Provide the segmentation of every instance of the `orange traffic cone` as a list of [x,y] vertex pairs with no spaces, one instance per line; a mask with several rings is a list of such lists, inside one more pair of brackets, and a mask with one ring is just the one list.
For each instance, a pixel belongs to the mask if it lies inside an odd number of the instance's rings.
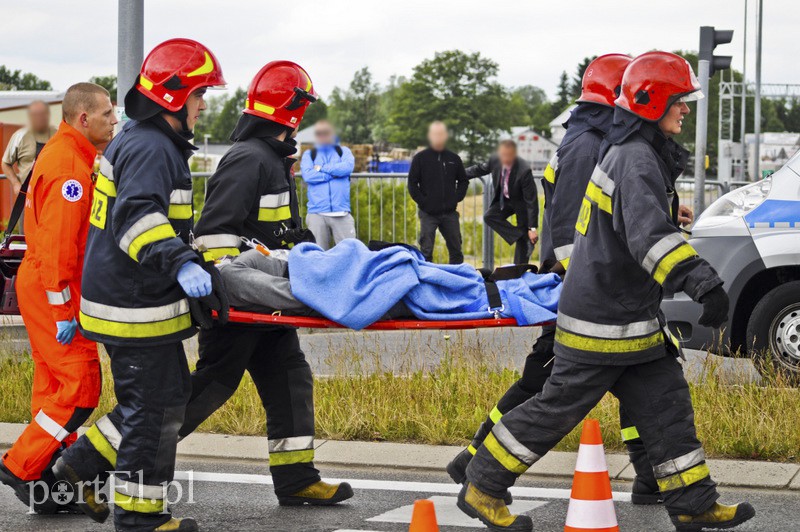
[[409,532],[439,532],[435,510],[433,501],[429,500],[417,500],[414,504],[412,519],[410,525]]
[[599,423],[596,419],[586,419],[583,426],[574,478],[564,532],[619,532],[612,496],[611,488]]

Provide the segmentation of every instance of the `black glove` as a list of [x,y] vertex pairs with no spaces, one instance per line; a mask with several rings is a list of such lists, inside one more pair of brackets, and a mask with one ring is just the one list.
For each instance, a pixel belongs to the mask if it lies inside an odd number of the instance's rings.
[[729,299],[721,284],[719,284],[701,297],[699,301],[703,306],[703,313],[698,321],[700,325],[717,329],[727,322],[729,309]]
[[315,237],[309,229],[293,228],[285,231],[281,236],[282,239],[285,244],[295,244],[303,242],[307,242],[316,243]]
[[201,265],[210,275],[212,280],[212,292],[207,296],[200,298],[188,298],[190,310],[193,321],[203,329],[212,329],[214,322],[212,315],[212,311],[217,311],[217,321],[219,325],[224,325],[228,323],[230,304],[219,269],[211,262],[202,262]]

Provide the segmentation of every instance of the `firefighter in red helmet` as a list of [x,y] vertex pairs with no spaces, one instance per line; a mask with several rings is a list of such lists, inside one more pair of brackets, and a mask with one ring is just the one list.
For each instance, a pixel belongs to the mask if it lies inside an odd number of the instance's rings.
[[204,45],[188,39],[173,39],[156,46],[145,59],[138,80],[125,97],[125,112],[131,119],[107,147],[101,159],[90,215],[79,322],[85,337],[103,343],[110,357],[118,406],[88,429],[58,460],[53,469],[57,478],[76,484],[80,509],[99,522],[109,515],[108,505],[97,497],[96,487],[107,480],[111,485],[116,530],[194,531],[198,528],[193,518],[173,519],[165,502],[168,484],[173,480],[178,435],[190,391],[190,376],[182,341],[196,333],[189,311],[189,298],[200,298],[211,294],[211,279],[189,241],[193,223],[192,184],[188,158],[196,148],[191,144],[192,129],[205,107],[203,97],[207,88],[226,84],[217,59]]
[[[295,243],[313,238],[309,231],[302,228],[295,185],[291,170],[296,150],[293,135],[307,108],[316,98],[311,79],[303,68],[291,61],[272,61],[262,68],[250,85],[244,110],[231,137],[234,142],[209,180],[204,209],[195,231],[197,245],[208,261],[238,255],[250,247],[243,242],[259,241],[274,250],[291,248]],[[310,367],[300,347],[296,329],[275,327],[264,329],[228,324],[199,332],[200,357],[192,377],[192,393],[180,435],[187,436],[235,392],[246,370],[250,373],[266,410],[270,470],[280,505],[331,505],[352,497],[353,493],[349,484],[330,484],[323,482],[313,463],[314,447],[313,379]]]
[[687,244],[678,227],[677,196],[673,193],[675,180],[683,170],[689,153],[671,139],[681,131],[683,117],[690,111],[685,102],[703,97],[692,69],[684,59],[672,53],[650,52],[635,58],[625,70],[615,111],[614,125],[606,136],[580,208],[568,268],[559,304],[552,373],[540,393],[508,412],[496,423],[467,467],[466,482],[457,501],[461,509],[496,530],[528,532],[533,529],[531,517],[511,515],[502,497],[518,476],[535,463],[578,424],[609,390],[619,398],[643,442],[666,508],[678,532],[732,528],[752,518],[756,512],[748,502],[730,506],[722,505],[696,434],[690,393],[679,362],[680,346],[668,330],[659,308],[664,290],[684,293],[704,306],[700,324],[717,328],[727,320],[728,301],[717,273]]
[[[598,159],[601,143],[613,125],[614,103],[619,94],[624,71],[633,59],[625,54],[604,54],[589,63],[582,79],[582,92],[566,124],[567,133],[545,171],[541,184],[546,196],[541,239],[541,271],[551,271],[563,274],[569,262],[575,230],[575,223],[584,193]],[[455,483],[463,483],[469,462],[493,427],[507,412],[540,392],[552,370],[554,339],[556,326],[545,325],[531,352],[526,359],[521,378],[511,386],[479,427],[470,445],[453,459],[446,468]],[[627,446],[636,474],[632,489],[632,503],[637,504],[658,504],[661,499],[645,450],[637,433],[621,408],[620,412],[623,438]],[[510,501],[510,495],[506,495],[505,500]]]

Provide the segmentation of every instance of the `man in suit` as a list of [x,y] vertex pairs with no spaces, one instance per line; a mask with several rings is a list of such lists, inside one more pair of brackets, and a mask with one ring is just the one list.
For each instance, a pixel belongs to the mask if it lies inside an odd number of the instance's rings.
[[[516,243],[514,264],[527,264],[538,238],[537,232],[539,207],[536,186],[529,163],[518,157],[516,143],[512,140],[502,140],[498,147],[497,154],[487,162],[467,168],[466,173],[469,178],[479,177],[488,174],[492,174],[493,199],[491,204],[484,214],[484,222],[506,241],[510,245]],[[508,218],[516,214],[516,225],[512,224]]]

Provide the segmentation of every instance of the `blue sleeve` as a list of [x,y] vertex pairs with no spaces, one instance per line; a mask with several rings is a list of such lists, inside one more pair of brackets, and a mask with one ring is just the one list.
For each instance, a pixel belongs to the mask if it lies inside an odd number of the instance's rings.
[[301,157],[301,177],[306,183],[313,184],[318,184],[330,181],[331,177],[328,173],[321,171],[314,170],[314,164],[311,158],[310,150],[306,150]]
[[350,150],[346,147],[341,147],[342,151],[342,155],[339,162],[329,162],[323,165],[322,166],[322,171],[336,178],[343,178],[348,177],[353,173],[355,163],[354,158]]
[[117,197],[113,208],[112,229],[115,240],[122,251],[132,259],[153,272],[176,279],[178,269],[185,263],[191,260],[197,261],[197,254],[178,237],[167,216],[172,189],[172,173],[178,171],[176,163],[163,148],[135,150],[124,159],[117,185]]

